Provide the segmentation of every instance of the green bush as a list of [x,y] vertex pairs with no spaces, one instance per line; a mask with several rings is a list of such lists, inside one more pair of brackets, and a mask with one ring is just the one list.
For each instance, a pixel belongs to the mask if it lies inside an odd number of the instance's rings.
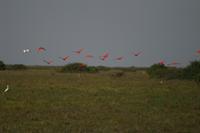
[[87,66],[86,64],[80,63],[74,63],[66,65],[62,68],[61,72],[82,72],[95,73],[99,71],[96,67],[92,66]]
[[191,64],[187,66],[184,70],[184,74],[183,78],[186,79],[194,80],[199,78],[198,77],[200,74],[200,61],[194,61],[190,63]]
[[0,61],[0,70],[5,70],[6,68],[6,66],[3,61]]
[[183,75],[183,79],[192,80],[197,81],[195,82],[200,83],[200,61],[194,61],[189,64],[191,65],[188,65],[185,69],[184,67]]
[[87,65],[82,63],[74,63],[66,65],[62,68],[62,70],[60,71],[65,72],[82,72],[86,71],[87,67]]
[[183,69],[178,68],[166,67],[165,65],[161,64],[155,64],[151,66],[147,71],[147,72],[151,78],[159,78],[168,80],[173,79],[182,79],[183,75]]
[[196,75],[195,80],[197,83],[200,83],[200,73]]
[[172,79],[184,79],[182,78],[183,76],[183,69],[179,68],[167,68],[166,72],[165,70],[165,75],[162,77],[165,79],[171,80]]
[[90,73],[94,73],[98,72],[98,69],[96,67],[90,66],[86,68],[86,71]]
[[159,64],[155,64],[151,66],[147,71],[147,72],[150,76],[152,78],[164,78],[165,74],[166,76],[167,71],[167,67],[165,65]]
[[61,72],[84,72],[95,73],[99,71],[96,67],[92,66],[87,66],[86,64],[80,63],[74,63],[66,65],[62,68]]
[[196,82],[200,82],[200,61],[194,61],[190,63],[191,64],[187,66],[187,67],[183,69],[179,68],[175,68],[167,67],[163,65],[157,64],[152,65],[147,71],[151,78],[155,78],[172,79],[180,79],[195,80]]

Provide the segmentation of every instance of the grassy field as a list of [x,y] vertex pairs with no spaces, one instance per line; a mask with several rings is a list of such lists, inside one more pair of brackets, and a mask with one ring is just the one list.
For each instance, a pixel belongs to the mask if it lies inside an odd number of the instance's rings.
[[[196,133],[200,132],[200,87],[194,82],[177,80],[165,81],[161,84],[159,80],[149,79],[147,74],[143,71],[129,72],[125,72],[125,76],[119,77],[113,76],[114,71],[109,71],[92,74],[83,73],[79,74],[75,73],[68,73],[66,74],[57,72],[54,70],[47,70],[8,71],[4,71],[0,72],[0,133],[7,133],[62,133],[66,132],[83,133],[88,133],[92,132],[99,133],[159,133],[167,132],[172,133]],[[7,93],[3,93],[3,92],[7,84],[11,87]]]

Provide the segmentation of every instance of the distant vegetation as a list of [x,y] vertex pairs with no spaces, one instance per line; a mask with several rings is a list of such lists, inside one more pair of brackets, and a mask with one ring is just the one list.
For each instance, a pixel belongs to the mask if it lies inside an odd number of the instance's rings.
[[146,70],[150,78],[164,79],[167,80],[176,79],[193,80],[199,83],[200,83],[200,61],[194,61],[184,68],[168,67],[162,64],[154,64],[148,68],[138,68],[133,66],[131,67],[116,67],[96,66],[88,66],[87,64],[81,63],[74,63],[68,64],[64,66],[26,66],[22,64],[6,65],[5,65],[3,61],[0,61],[0,70],[25,70],[29,68],[30,69],[39,69],[37,70],[43,69],[48,70],[53,69],[57,71],[60,71],[64,73],[78,73],[83,72],[92,73],[96,73],[100,71],[104,71],[117,70],[118,72],[113,73],[112,76],[119,77],[123,76],[125,73],[123,72],[135,72],[139,70]]
[[102,66],[97,66],[96,68],[100,71],[108,71],[112,69],[110,67]]
[[133,66],[130,67],[114,67],[111,69],[119,70],[125,72],[134,72],[140,69]]
[[0,61],[0,70],[5,70],[6,68],[6,66],[3,61]]
[[95,73],[101,71],[105,71],[116,70],[124,72],[134,72],[138,70],[144,70],[147,68],[138,68],[131,66],[133,67],[114,67],[98,66],[87,66],[86,64],[80,63],[73,63],[66,65],[62,67],[61,72],[84,72]]
[[71,73],[76,72],[74,73],[79,72],[86,72],[93,73],[98,72],[98,69],[96,67],[90,66],[85,65],[87,64],[79,63],[74,63],[66,65],[61,69],[61,72],[70,72]]
[[194,61],[190,63],[190,65],[185,68],[183,74],[183,78],[185,79],[194,80],[198,82],[200,82],[200,61]]
[[28,69],[28,67],[22,64],[15,64],[13,65],[8,65],[7,64],[6,69],[11,70],[24,70]]
[[155,64],[150,67],[147,71],[150,77],[153,78],[169,79],[178,79],[195,80],[196,82],[200,82],[200,61],[194,61],[190,63],[191,64],[184,68],[167,67],[165,65],[159,64]]
[[183,70],[181,68],[169,67],[164,66],[166,65],[160,64],[156,64],[152,65],[150,68],[149,67],[147,71],[150,77],[152,78],[156,78],[167,79],[167,80],[172,79],[181,79],[183,75]]

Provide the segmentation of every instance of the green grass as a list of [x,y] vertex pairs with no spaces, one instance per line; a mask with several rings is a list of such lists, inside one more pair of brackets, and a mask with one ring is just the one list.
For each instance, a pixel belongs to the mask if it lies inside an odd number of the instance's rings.
[[[129,72],[125,72],[125,75],[121,77],[113,77],[114,70],[92,74],[83,73],[79,74],[74,73],[66,74],[57,72],[53,70],[37,70],[15,71],[4,71],[0,72],[0,132],[5,133],[33,133],[47,133],[64,132],[87,133],[91,132],[104,133],[136,133],[134,132],[159,133],[168,132],[195,133],[200,132],[200,87],[192,81],[187,81],[175,80],[165,81],[161,85],[159,80],[149,79],[147,74],[143,71]],[[10,90],[6,93],[2,93],[8,83],[10,86]]]

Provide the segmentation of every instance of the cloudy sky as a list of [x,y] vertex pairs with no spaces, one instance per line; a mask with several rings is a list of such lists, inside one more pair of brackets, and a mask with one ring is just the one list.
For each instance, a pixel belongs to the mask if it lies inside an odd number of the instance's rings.
[[[0,0],[0,59],[9,64],[45,65],[42,59],[50,59],[54,61],[54,65],[62,65],[66,63],[58,58],[60,56],[71,55],[70,63],[79,61],[93,65],[122,66],[148,66],[161,60],[168,62],[176,61],[185,65],[194,60],[200,57],[195,56],[195,51],[200,48],[200,0]],[[110,58],[104,62],[99,60],[99,56],[107,50],[110,54]],[[44,53],[39,54],[34,50],[40,46],[44,47],[48,50]],[[71,52],[80,48],[85,48],[80,57]],[[88,53],[94,54],[95,58],[90,60],[85,60],[83,56]],[[135,57],[131,55],[132,51],[140,51],[144,52],[141,56]],[[112,59],[120,56],[126,57],[120,63]],[[27,48],[31,49],[33,53],[23,54],[22,50]]]

